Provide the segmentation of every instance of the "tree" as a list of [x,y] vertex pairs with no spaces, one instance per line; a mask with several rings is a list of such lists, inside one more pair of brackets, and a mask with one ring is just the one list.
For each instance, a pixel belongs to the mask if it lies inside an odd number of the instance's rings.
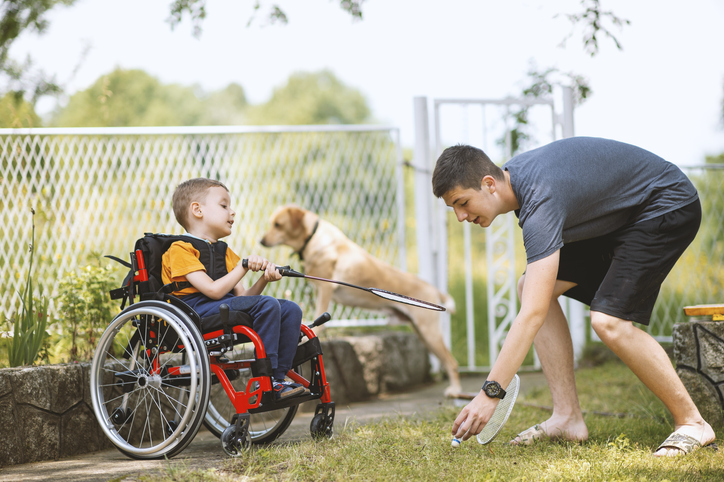
[[630,25],[630,21],[616,16],[610,11],[604,11],[601,9],[600,0],[579,0],[584,8],[582,12],[575,14],[564,14],[571,22],[574,28],[568,36],[562,42],[562,46],[573,35],[575,28],[578,24],[582,24],[584,31],[582,36],[583,40],[584,48],[592,57],[599,53],[599,35],[602,34],[614,42],[618,50],[622,50],[622,45],[605,24],[607,20],[620,29],[625,25]]
[[[194,36],[199,37],[202,31],[201,25],[206,16],[206,0],[173,0],[170,9],[170,16],[168,20],[172,29],[183,19],[184,15],[189,14],[193,24]],[[362,20],[362,12],[361,5],[364,0],[339,0],[340,7],[351,15],[353,19]],[[276,4],[272,4],[267,9],[267,21],[271,24],[288,24],[288,18],[285,12]],[[262,9],[261,0],[255,0],[254,12],[247,22],[247,28],[255,21],[257,13]]]
[[0,128],[20,128],[37,127],[41,125],[39,116],[36,113],[32,105],[24,99],[22,93],[16,92],[9,92],[0,98]]
[[235,83],[231,83],[225,88],[221,90],[213,92],[207,95],[202,95],[203,111],[199,120],[199,125],[238,125],[246,123],[246,112],[248,104],[243,87]]
[[90,88],[72,95],[67,106],[56,114],[52,125],[72,127],[79,126],[91,127],[197,125],[203,113],[203,105],[192,88],[175,85],[163,85],[155,78],[143,71],[117,69],[109,74],[102,76]]
[[[0,82],[4,79],[8,86],[0,86],[0,96],[10,91],[19,92],[34,105],[41,96],[62,94],[63,89],[53,76],[49,76],[41,70],[34,70],[32,61],[29,57],[25,62],[18,62],[8,58],[9,48],[23,31],[28,30],[41,34],[46,30],[48,23],[45,17],[49,11],[59,6],[72,6],[77,0],[3,0],[0,4]],[[621,49],[620,43],[607,26],[607,21],[618,27],[630,24],[628,20],[617,17],[610,11],[601,10],[600,0],[581,0],[584,10],[578,14],[564,14],[575,26],[581,24],[584,28],[583,38],[584,46],[593,57],[599,50],[599,38],[601,34],[613,40],[617,47]],[[206,16],[206,0],[171,0],[168,21],[173,29],[187,14],[191,19],[195,36],[200,36],[202,24]],[[288,16],[275,2],[262,7],[262,0],[255,0],[253,13],[247,21],[247,26],[252,24],[261,10],[265,10],[268,23],[288,24]],[[355,20],[362,20],[362,4],[365,0],[338,0],[340,8],[346,12]],[[573,30],[563,42],[573,35]]]
[[[555,85],[568,85],[572,87],[574,92],[574,100],[577,106],[582,104],[592,93],[589,83],[583,76],[570,72],[562,72],[556,68],[548,68],[541,71],[532,65],[527,74],[530,84],[522,92],[522,97],[530,99],[552,97]],[[510,114],[513,119],[514,126],[510,132],[511,152],[514,154],[524,147],[526,141],[531,138],[526,129],[528,123],[530,106],[521,106]],[[501,138],[499,144],[505,144],[506,140]]]
[[344,85],[329,69],[314,73],[299,72],[291,75],[285,86],[275,89],[271,98],[267,103],[249,108],[248,121],[252,124],[295,124],[299,125],[314,124],[354,124],[368,121],[370,114],[370,110],[362,94],[358,90]]
[[3,0],[0,6],[0,81],[4,81],[5,86],[0,85],[0,95],[6,95],[13,91],[15,96],[20,95],[25,98],[29,93],[29,100],[33,106],[40,96],[58,94],[62,90],[53,77],[48,75],[40,69],[34,69],[32,59],[28,57],[23,63],[8,58],[8,52],[12,44],[23,31],[28,30],[41,34],[47,29],[48,23],[45,17],[48,12],[57,6],[70,6],[77,0]]
[[[574,26],[574,30],[561,42],[560,47],[565,46],[566,41],[572,36],[577,25],[582,24],[584,31],[582,35],[584,50],[593,57],[600,52],[599,39],[600,34],[612,39],[618,50],[623,50],[622,45],[605,24],[608,20],[615,26],[621,28],[625,25],[630,25],[630,21],[616,16],[610,11],[603,11],[600,4],[600,0],[579,0],[585,10],[576,14],[564,14]],[[556,68],[550,68],[539,70],[533,65],[528,73],[530,85],[522,90],[521,97],[528,98],[550,97],[553,92],[554,85],[567,85],[573,88],[575,96],[575,103],[580,106],[592,93],[589,83],[583,76],[570,72],[562,72]],[[530,137],[526,129],[528,122],[529,106],[523,106],[509,115],[513,120],[514,127],[510,130],[511,153],[514,154],[521,149]],[[501,139],[499,143],[504,144],[507,140]]]
[[[40,97],[60,94],[64,90],[54,77],[35,67],[30,56],[22,63],[8,57],[9,49],[22,32],[29,31],[41,34],[48,28],[47,13],[57,7],[62,6],[67,7],[73,5],[77,0],[0,0],[0,96],[13,92],[19,93],[34,106]],[[170,4],[170,16],[168,20],[173,29],[187,13],[190,16],[194,25],[194,35],[199,36],[201,32],[201,25],[206,14],[205,0],[172,0]],[[340,7],[354,18],[362,19],[361,4],[364,0],[340,0]],[[286,24],[288,20],[284,11],[275,4],[269,7],[268,20],[272,23]],[[257,13],[262,9],[261,0],[255,0],[254,13],[247,22],[247,26],[253,22]]]

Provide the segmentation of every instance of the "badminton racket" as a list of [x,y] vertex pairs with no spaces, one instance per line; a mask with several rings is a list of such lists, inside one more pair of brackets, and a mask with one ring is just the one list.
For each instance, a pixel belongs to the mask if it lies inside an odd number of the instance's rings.
[[520,383],[518,375],[516,374],[506,389],[505,397],[501,399],[492,416],[483,429],[477,436],[478,442],[483,445],[487,445],[494,440],[504,425],[507,421],[516,401],[518,395]]
[[[277,269],[283,276],[310,279],[337,284],[365,291],[385,299],[426,309],[437,311],[446,311],[445,307],[433,303],[392,292],[376,288],[367,288],[340,281],[322,278],[303,274],[291,269],[287,266],[277,266]],[[248,260],[243,258],[242,265],[244,268],[248,268]]]

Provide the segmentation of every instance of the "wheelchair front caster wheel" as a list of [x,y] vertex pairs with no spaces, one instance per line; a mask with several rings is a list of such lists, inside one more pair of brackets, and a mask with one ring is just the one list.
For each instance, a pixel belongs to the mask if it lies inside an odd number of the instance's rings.
[[333,420],[323,414],[319,413],[313,417],[310,426],[310,430],[312,438],[316,440],[320,440],[324,438],[331,439],[333,436]]
[[225,429],[221,436],[222,448],[226,454],[232,457],[238,457],[249,450],[252,444],[251,437],[247,427],[242,427],[239,431],[235,425],[231,425]]
[[124,424],[132,415],[133,411],[129,408],[124,411],[124,408],[118,407],[112,412],[111,419],[115,426],[119,426]]
[[178,422],[174,420],[171,420],[166,423],[165,428],[167,437],[170,437],[175,431],[178,427]]

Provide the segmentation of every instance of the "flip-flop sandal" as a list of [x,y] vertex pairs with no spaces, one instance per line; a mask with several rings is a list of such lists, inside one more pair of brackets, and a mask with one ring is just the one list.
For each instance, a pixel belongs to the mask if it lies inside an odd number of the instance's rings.
[[[674,432],[653,452],[657,452],[663,448],[674,448],[680,450],[684,454],[688,454],[702,447],[700,442],[694,437],[682,433]],[[712,442],[702,448],[706,448],[717,451],[718,447],[716,443]]]
[[[548,438],[548,436],[538,424],[535,425],[520,433],[512,440],[508,443],[511,445],[529,445],[533,443],[537,440],[544,438]],[[516,440],[521,439],[518,441]]]

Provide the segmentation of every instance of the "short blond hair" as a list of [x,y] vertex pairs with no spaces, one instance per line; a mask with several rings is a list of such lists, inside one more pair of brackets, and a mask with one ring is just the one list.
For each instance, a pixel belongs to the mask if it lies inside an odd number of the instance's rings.
[[203,202],[209,190],[214,187],[222,187],[228,192],[228,188],[222,183],[213,179],[203,178],[195,178],[183,182],[176,187],[172,199],[172,206],[175,217],[178,223],[187,230],[189,222],[188,215],[188,209],[192,202]]

